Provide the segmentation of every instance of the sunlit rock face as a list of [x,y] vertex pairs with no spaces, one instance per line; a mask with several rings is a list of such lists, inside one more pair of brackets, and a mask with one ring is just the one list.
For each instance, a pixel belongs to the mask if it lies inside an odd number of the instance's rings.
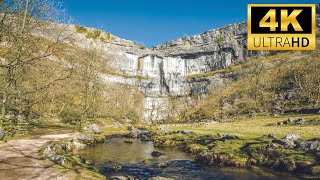
[[121,46],[113,44],[104,48],[114,54],[111,66],[119,73],[123,73],[127,77],[116,77],[108,75],[103,76],[105,81],[113,82],[138,86],[141,92],[145,95],[144,104],[144,119],[151,121],[158,121],[172,115],[172,99],[178,100],[177,104],[192,105],[193,101],[192,98],[204,98],[211,88],[223,88],[225,81],[229,78],[219,74],[211,77],[196,78],[192,78],[192,75],[199,74],[205,74],[212,71],[226,68],[233,64],[244,61],[247,57],[254,56],[262,56],[272,53],[265,51],[248,51],[246,42],[247,28],[246,23],[237,23],[213,30],[208,31],[198,35],[184,37],[158,46],[152,49],[144,49],[127,42]]
[[[74,43],[83,48],[94,48],[106,54],[106,59],[110,64],[115,73],[100,75],[106,83],[114,83],[125,84],[138,87],[145,96],[144,101],[144,120],[147,122],[154,121],[160,121],[174,115],[172,108],[174,106],[191,106],[194,102],[194,98],[199,99],[205,98],[210,89],[224,89],[226,81],[232,79],[234,75],[217,74],[213,76],[206,75],[201,78],[196,78],[191,75],[204,74],[213,71],[226,68],[231,65],[246,61],[247,57],[258,56],[264,56],[272,54],[277,52],[271,51],[247,51],[247,24],[242,22],[211,30],[198,35],[188,36],[174,40],[158,46],[152,49],[143,48],[130,41],[122,39],[112,35],[113,40],[109,42],[103,42],[88,40],[83,34],[78,34]],[[319,27],[319,16],[317,16],[317,27]],[[69,26],[71,32],[74,26]],[[317,12],[319,12],[319,6],[317,6]]]

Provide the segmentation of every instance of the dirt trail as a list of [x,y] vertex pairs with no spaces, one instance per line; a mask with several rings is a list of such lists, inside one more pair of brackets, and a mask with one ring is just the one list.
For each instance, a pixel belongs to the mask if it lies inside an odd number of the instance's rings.
[[47,142],[54,141],[69,137],[71,135],[68,133],[64,133],[62,134],[58,134],[46,135],[30,138],[11,140],[6,143],[0,144],[0,179],[6,180],[29,179],[39,179],[43,180],[48,179],[54,179],[61,180],[68,179],[66,172],[59,171],[54,169],[55,164],[49,161],[45,160],[39,156],[38,152]]

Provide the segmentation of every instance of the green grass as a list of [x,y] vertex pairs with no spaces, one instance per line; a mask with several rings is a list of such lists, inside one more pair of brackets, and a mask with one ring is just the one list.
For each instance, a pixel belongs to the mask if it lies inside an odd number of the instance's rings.
[[95,40],[99,38],[102,33],[102,31],[98,30],[91,30],[81,26],[76,25],[75,28],[76,32],[82,34],[84,34],[86,38],[93,39]]
[[75,28],[77,33],[86,34],[88,32],[87,28],[80,26],[76,25]]
[[144,162],[142,163],[146,164],[146,165],[155,163],[157,160],[158,159],[153,158],[149,158],[142,161]]
[[99,36],[100,38],[101,33],[103,32],[99,30],[90,30],[92,31],[88,31],[86,34],[86,38],[92,39],[96,40]]
[[289,115],[295,119],[302,117],[306,119],[306,125],[292,125],[274,126],[270,126],[270,124],[281,121],[287,120],[288,116],[281,116],[277,117],[269,116],[261,116],[244,119],[231,122],[218,123],[213,125],[207,126],[182,126],[170,127],[169,130],[192,130],[198,134],[204,135],[208,134],[217,133],[233,134],[238,136],[242,138],[257,138],[263,135],[274,134],[279,137],[283,137],[290,133],[295,133],[299,134],[302,138],[306,139],[316,137],[320,137],[320,125],[307,124],[309,121],[314,121],[314,119],[320,119],[320,115]]
[[[320,125],[309,124],[307,123],[316,119],[320,119],[320,115],[294,115],[293,120],[302,117],[306,120],[306,125],[287,125],[281,126],[269,125],[277,122],[286,120],[289,116],[281,116],[277,117],[269,116],[261,116],[229,122],[219,123],[211,125],[202,126],[186,125],[170,127],[166,128],[170,131],[185,130],[192,130],[195,134],[179,134],[175,133],[171,134],[163,135],[157,130],[153,130],[155,134],[154,142],[156,146],[182,146],[185,151],[199,155],[204,151],[208,151],[214,154],[218,166],[226,166],[245,167],[252,166],[265,167],[282,171],[299,173],[313,175],[319,174],[319,161],[320,153],[306,151],[297,149],[269,148],[272,142],[272,138],[264,138],[263,135],[273,134],[281,138],[290,133],[298,133],[304,140],[316,137],[320,137]],[[224,134],[236,135],[240,139],[222,139]]]

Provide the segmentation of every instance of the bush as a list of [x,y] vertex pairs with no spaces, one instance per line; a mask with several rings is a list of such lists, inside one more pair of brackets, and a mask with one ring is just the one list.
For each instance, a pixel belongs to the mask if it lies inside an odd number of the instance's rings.
[[101,35],[101,31],[99,30],[95,30],[87,32],[86,37],[87,38],[94,39],[95,40]]
[[219,45],[223,44],[224,40],[225,39],[221,36],[220,35],[217,39],[217,41],[218,45]]
[[76,124],[80,121],[81,117],[80,113],[79,113],[75,111],[66,111],[68,110],[61,112],[59,116],[60,116],[62,122],[65,123],[72,124]]
[[75,27],[76,31],[76,32],[84,34],[85,34],[89,31],[84,27],[76,25]]

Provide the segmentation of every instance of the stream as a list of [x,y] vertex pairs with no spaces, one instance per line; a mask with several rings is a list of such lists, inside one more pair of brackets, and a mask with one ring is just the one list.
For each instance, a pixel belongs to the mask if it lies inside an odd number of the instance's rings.
[[[87,159],[89,159],[95,162],[95,164],[100,170],[102,174],[109,178],[117,176],[130,176],[139,179],[147,179],[153,177],[164,177],[182,180],[189,179],[267,179],[297,179],[287,175],[283,175],[272,172],[259,170],[252,170],[233,168],[218,168],[201,166],[193,162],[194,156],[190,154],[181,151],[175,148],[158,148],[154,147],[152,142],[144,142],[138,139],[132,139],[134,143],[124,143],[125,138],[107,138],[105,143],[79,150],[75,153]],[[164,153],[165,155],[158,157],[152,157],[151,154],[154,151],[158,151]]]

